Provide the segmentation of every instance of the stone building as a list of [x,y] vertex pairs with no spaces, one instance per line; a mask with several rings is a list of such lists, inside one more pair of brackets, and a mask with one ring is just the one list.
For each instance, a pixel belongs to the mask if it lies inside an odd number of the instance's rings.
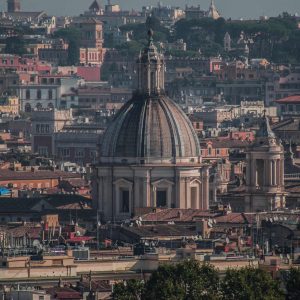
[[283,147],[271,129],[269,123],[268,118],[264,117],[263,123],[257,133],[255,142],[249,147],[246,158],[247,162],[246,173],[246,178],[245,205],[244,209],[246,212],[267,211],[285,207],[284,175],[284,151]]
[[72,23],[72,26],[76,28],[81,32],[80,49],[80,63],[84,65],[98,65],[102,63],[104,54],[103,49],[103,33],[102,22],[95,18],[91,18],[83,17],[84,18],[79,18]]
[[55,153],[55,143],[54,134],[59,131],[63,129],[65,125],[71,124],[73,119],[72,110],[60,110],[52,109],[50,110],[36,110],[31,113],[32,127],[32,152],[44,156],[52,157]]
[[93,196],[95,208],[102,213],[104,220],[122,220],[130,218],[133,214],[150,211],[155,207],[208,209],[209,201],[208,166],[202,164],[199,141],[191,123],[183,111],[170,99],[164,93],[164,76],[165,66],[164,57],[159,53],[153,43],[151,30],[149,33],[149,39],[148,44],[142,52],[137,61],[138,79],[138,89],[131,98],[121,109],[105,132],[100,150],[99,164],[94,167]]

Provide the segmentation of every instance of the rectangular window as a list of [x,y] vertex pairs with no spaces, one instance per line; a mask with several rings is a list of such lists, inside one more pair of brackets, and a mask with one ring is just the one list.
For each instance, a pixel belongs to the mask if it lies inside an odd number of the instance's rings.
[[48,99],[51,100],[53,99],[53,92],[54,91],[50,90],[48,92]]
[[37,90],[37,99],[40,100],[42,98],[42,94],[41,90]]
[[125,213],[129,213],[129,190],[121,190],[121,203],[120,212]]
[[62,147],[61,152],[62,157],[70,157],[70,149],[68,148],[63,148]]
[[156,206],[159,207],[166,207],[167,205],[167,191],[165,190],[157,190],[156,195]]
[[75,153],[75,157],[78,158],[83,158],[84,156],[84,149],[76,149]]
[[39,146],[41,147],[38,147],[38,151],[39,155],[44,156],[48,156],[48,148],[43,146]]
[[30,90],[26,90],[26,100],[30,100]]
[[191,187],[191,208],[197,208],[197,187]]

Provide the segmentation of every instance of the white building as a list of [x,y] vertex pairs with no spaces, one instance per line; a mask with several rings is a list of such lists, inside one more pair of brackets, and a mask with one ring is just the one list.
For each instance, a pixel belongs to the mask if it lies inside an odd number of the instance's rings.
[[20,110],[24,112],[29,112],[36,109],[39,110],[48,108],[52,109],[57,108],[71,108],[78,105],[78,95],[74,92],[76,88],[82,84],[84,80],[74,77],[68,77],[48,76],[40,79],[38,83],[32,83],[21,85],[20,84],[19,88]]

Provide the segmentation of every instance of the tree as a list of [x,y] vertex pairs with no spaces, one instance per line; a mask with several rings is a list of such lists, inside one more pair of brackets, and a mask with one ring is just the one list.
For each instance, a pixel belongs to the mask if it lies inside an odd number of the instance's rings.
[[69,65],[76,65],[79,63],[80,41],[81,34],[79,30],[75,28],[64,28],[55,32],[54,35],[55,38],[61,38],[69,43],[68,50],[68,60],[66,63]]
[[72,40],[69,42],[68,49],[68,62],[67,60],[68,65],[77,65],[79,61],[79,43],[76,41]]
[[288,274],[288,275],[285,281],[287,293],[287,299],[291,300],[295,300],[300,299],[300,270],[295,268],[292,268]]
[[272,278],[270,274],[264,270],[252,268],[248,267],[249,268],[245,268],[237,270],[229,269],[226,273],[224,278],[221,283],[221,287],[222,299],[227,300],[241,300],[239,299],[248,300],[277,300],[284,299],[283,292],[280,288],[278,282]]
[[145,292],[144,299],[153,300],[151,299],[161,300],[165,299],[172,300],[200,300],[204,299],[208,300],[213,299],[219,299],[219,280],[217,271],[211,266],[207,264],[202,265],[198,262],[194,260],[185,261],[176,265],[164,265],[159,267],[151,276],[145,287]]
[[22,36],[14,36],[12,37],[8,37],[6,40],[6,46],[4,51],[8,54],[13,54],[20,55],[20,56],[27,53],[25,46],[25,43]]
[[131,279],[125,282],[117,283],[114,287],[112,297],[115,300],[141,300],[144,288],[144,282],[139,280]]

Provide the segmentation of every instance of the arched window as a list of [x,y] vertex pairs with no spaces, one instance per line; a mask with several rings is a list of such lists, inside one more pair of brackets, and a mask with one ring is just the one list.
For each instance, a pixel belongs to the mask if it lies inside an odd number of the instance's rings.
[[36,108],[39,110],[43,109],[42,108],[41,102],[40,104],[39,101],[36,105]]

